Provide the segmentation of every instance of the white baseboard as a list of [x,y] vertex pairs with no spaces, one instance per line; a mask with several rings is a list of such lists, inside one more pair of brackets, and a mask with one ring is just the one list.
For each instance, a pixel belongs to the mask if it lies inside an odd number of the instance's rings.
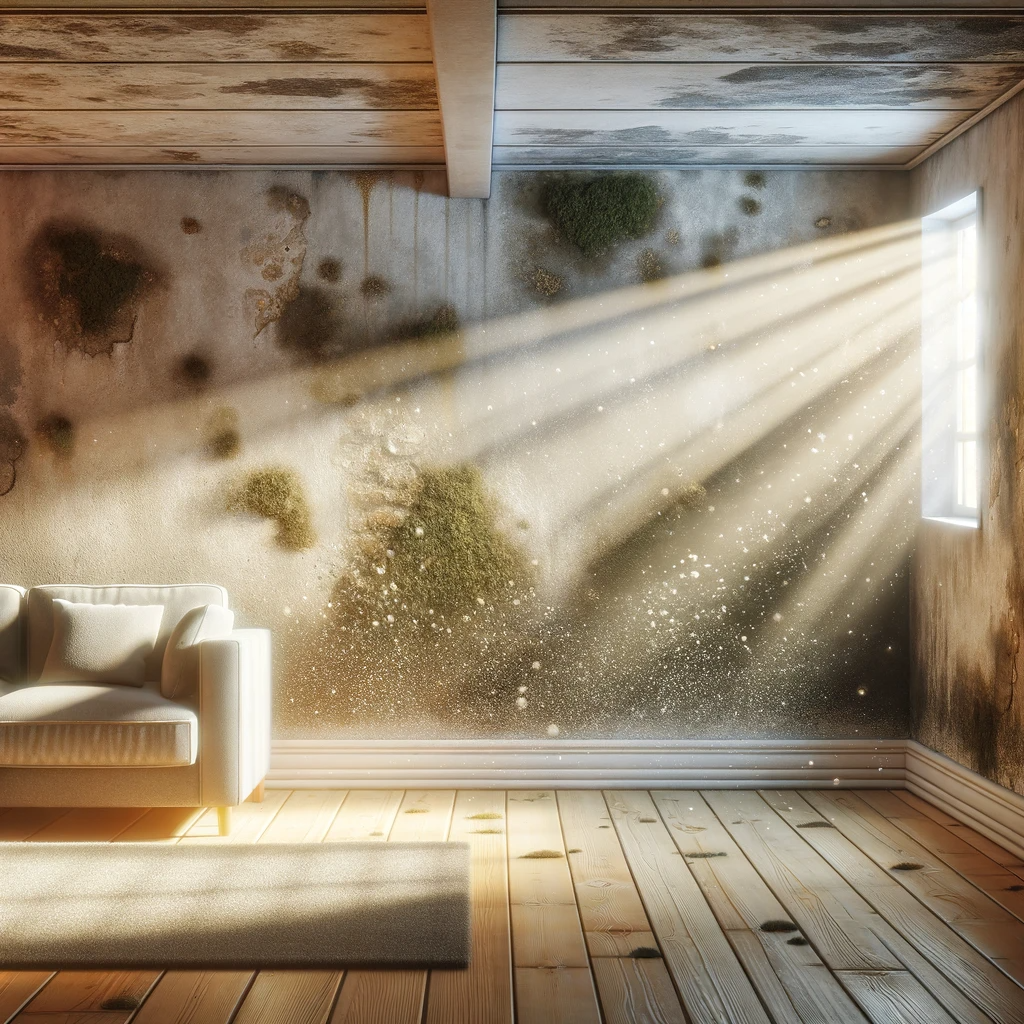
[[1024,797],[992,782],[952,760],[910,739],[906,744],[906,769],[905,788],[961,821],[1024,860]]
[[515,740],[375,741],[275,741],[266,785],[279,788],[646,788],[653,786],[676,788],[891,788],[903,784],[905,743],[901,740],[756,740],[558,741]]

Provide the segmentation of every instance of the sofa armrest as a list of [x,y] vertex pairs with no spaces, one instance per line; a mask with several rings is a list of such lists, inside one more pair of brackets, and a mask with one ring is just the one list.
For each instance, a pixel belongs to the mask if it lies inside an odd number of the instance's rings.
[[261,629],[236,629],[227,637],[202,641],[199,645],[199,665],[196,709],[199,720],[199,748],[200,794],[203,806],[230,806],[242,803],[265,777],[269,768],[271,705],[271,640],[269,631]]

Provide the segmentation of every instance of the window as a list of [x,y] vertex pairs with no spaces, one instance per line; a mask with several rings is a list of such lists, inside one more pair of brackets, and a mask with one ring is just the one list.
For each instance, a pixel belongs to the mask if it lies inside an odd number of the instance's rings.
[[978,286],[978,193],[974,193],[923,219],[922,418],[923,463],[922,498],[924,516],[977,527],[979,523],[981,468]]

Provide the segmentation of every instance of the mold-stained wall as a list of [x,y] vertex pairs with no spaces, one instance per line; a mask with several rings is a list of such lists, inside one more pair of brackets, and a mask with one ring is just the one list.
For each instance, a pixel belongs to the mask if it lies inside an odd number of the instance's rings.
[[1024,217],[1024,192],[1016,156],[1024,143],[1024,103],[1018,96],[920,166],[912,175],[915,207],[924,215],[981,188],[980,254],[982,301],[983,458],[981,527],[977,530],[924,521],[919,528],[914,573],[914,636],[913,726],[915,738],[999,783],[1024,794],[1024,708],[1019,680],[1024,661],[1021,638],[1024,609],[1024,492],[1020,477],[1024,440],[1021,435],[1024,387],[1021,328],[1024,317],[1024,246],[1020,243]]
[[918,252],[905,175],[870,172],[665,172],[616,179],[499,173],[490,201],[445,199],[441,174],[299,172],[86,172],[0,174],[0,294],[0,575],[15,583],[209,580],[227,586],[240,623],[270,626],[276,647],[276,733],[281,736],[898,736],[907,729],[908,557],[916,510]]

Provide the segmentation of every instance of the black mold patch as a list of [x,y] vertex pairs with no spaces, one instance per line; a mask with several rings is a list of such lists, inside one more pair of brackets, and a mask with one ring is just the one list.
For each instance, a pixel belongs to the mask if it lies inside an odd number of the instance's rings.
[[809,944],[806,939],[800,936],[796,936],[787,940],[787,944],[793,946],[805,946]]
[[766,176],[763,172],[757,171],[747,171],[743,177],[744,185],[749,188],[760,190],[766,188]]
[[798,828],[805,829],[833,829],[836,827],[832,823],[822,820],[817,820],[797,825]]
[[297,296],[285,307],[277,323],[275,339],[279,346],[304,359],[315,360],[326,358],[339,351],[342,339],[343,323],[339,304],[329,292],[321,288],[305,286],[299,288]]
[[230,407],[223,407],[215,412],[210,418],[207,424],[207,447],[210,454],[216,459],[232,459],[238,456],[241,449],[241,436],[238,426],[238,415],[236,410]]
[[730,259],[734,253],[739,240],[739,231],[735,228],[730,228],[724,232],[707,235],[703,241],[703,250],[701,260],[702,267],[711,268],[719,266]]
[[195,390],[200,390],[206,387],[210,380],[213,372],[212,366],[208,359],[196,351],[183,356],[178,365],[178,375],[181,381],[189,388]]
[[40,420],[36,427],[36,434],[45,446],[56,456],[62,458],[70,457],[73,452],[75,441],[75,427],[71,420],[62,414],[53,413]]
[[641,817],[637,819],[639,823],[657,823],[658,819],[650,817]]
[[1010,886],[1006,887],[1004,891],[1013,892],[1019,892],[1024,891],[1024,885],[1015,884]]
[[914,871],[921,870],[925,865],[915,862],[904,861],[906,862],[900,862],[891,866],[890,870],[895,871]]
[[360,286],[360,291],[364,298],[371,301],[375,301],[385,298],[391,291],[391,285],[386,279],[379,275],[372,274],[365,276]]
[[634,959],[662,959],[661,951],[654,947],[640,946],[631,950],[628,956]]
[[162,153],[174,162],[187,163],[197,163],[201,161],[201,155],[196,151],[192,151],[169,149],[163,149]]
[[782,933],[798,931],[798,926],[792,922],[787,920],[771,919],[760,924],[760,931],[768,933]]
[[642,282],[649,283],[660,280],[667,276],[660,255],[651,249],[645,249],[637,256],[637,263],[639,275]]
[[31,245],[27,260],[28,282],[38,308],[40,319],[51,324],[59,340],[66,346],[93,356],[112,352],[114,344],[131,342],[141,298],[156,281],[156,272],[144,264],[135,243],[121,236],[104,235],[88,227],[53,223],[43,228]]
[[317,267],[317,276],[322,280],[331,284],[336,283],[341,279],[342,273],[342,264],[338,259],[331,257],[322,258]]
[[653,180],[644,174],[615,174],[591,177],[575,175],[552,177],[545,182],[541,198],[542,208],[562,237],[587,257],[598,256],[622,241],[644,237],[652,230],[661,204],[661,199]]
[[4,339],[0,339],[0,406],[11,405],[16,401],[22,380],[22,370],[18,350]]
[[416,320],[400,325],[395,332],[395,339],[436,339],[458,334],[461,328],[461,318],[454,306],[446,303],[439,306],[430,313]]
[[198,220],[192,217],[181,217],[180,225],[181,231],[187,235],[193,235],[201,232],[202,226]]
[[744,195],[739,198],[738,205],[741,211],[748,216],[758,216],[761,212],[761,205],[760,201],[753,197]]
[[14,487],[17,479],[16,464],[23,454],[25,446],[25,438],[13,417],[6,411],[0,409],[0,496],[8,494]]
[[124,994],[111,997],[102,1002],[100,1008],[103,1010],[111,1010],[130,1011],[136,1009],[140,1004],[140,999],[134,996]]
[[437,105],[436,87],[432,80],[401,80],[380,81],[363,78],[333,77],[296,77],[250,80],[235,85],[221,87],[219,91],[225,94],[237,94],[274,97],[361,98],[369,108],[398,110],[407,109],[431,109]]

